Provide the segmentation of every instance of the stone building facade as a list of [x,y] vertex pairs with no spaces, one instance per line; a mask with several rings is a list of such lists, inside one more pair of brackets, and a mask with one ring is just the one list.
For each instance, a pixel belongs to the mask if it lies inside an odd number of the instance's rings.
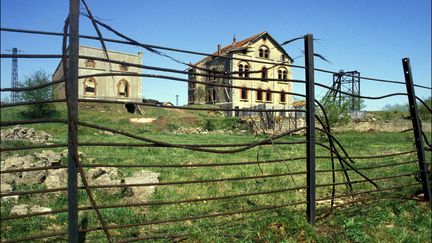
[[[221,107],[239,110],[233,113],[229,113],[229,115],[237,116],[248,115],[240,110],[247,108],[286,109],[291,109],[293,100],[292,96],[286,93],[292,92],[292,83],[288,81],[292,78],[292,71],[290,67],[281,65],[275,67],[275,64],[281,63],[292,64],[293,60],[268,32],[263,32],[238,42],[234,37],[232,44],[222,48],[218,45],[218,50],[213,54],[221,57],[207,57],[195,64],[196,68],[189,69],[189,81],[197,81],[204,82],[207,84],[198,84],[191,82],[188,85],[188,104],[215,104]],[[241,79],[234,79],[220,78],[212,76],[208,77],[197,75],[198,74],[214,75],[214,71],[235,72],[241,72],[234,75]],[[244,89],[217,87],[212,85],[212,83],[224,84],[230,86],[237,86],[244,87]],[[241,80],[242,77],[260,78],[260,80]],[[270,93],[269,90],[280,91],[283,93]],[[256,73],[244,73],[248,71],[255,71],[260,70]],[[270,81],[266,79],[279,79],[276,81]],[[254,88],[259,90],[247,90],[247,88]],[[286,116],[283,112],[278,115]]]
[[[78,80],[78,97],[86,99],[126,100],[127,101],[142,101],[142,77],[126,76],[112,76],[98,77],[96,76]],[[133,73],[142,74],[142,69],[140,68],[94,60],[92,59],[83,59],[79,58],[79,64],[78,75],[89,75],[101,73]],[[108,54],[110,59],[129,63],[142,64],[142,52],[138,52],[138,55],[108,50]],[[86,46],[79,46],[79,55],[96,57],[101,58],[106,58],[103,49]],[[53,97],[58,99],[65,98],[65,84],[61,83],[53,87]],[[53,80],[61,79],[63,75],[63,65],[61,61],[53,75]]]

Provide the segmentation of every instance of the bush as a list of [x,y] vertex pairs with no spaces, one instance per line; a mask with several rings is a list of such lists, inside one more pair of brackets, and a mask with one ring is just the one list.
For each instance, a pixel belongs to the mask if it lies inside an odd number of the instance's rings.
[[203,128],[209,131],[213,131],[216,130],[216,125],[214,121],[212,120],[206,120],[206,121]]
[[[25,102],[44,101],[52,99],[52,90],[50,86],[47,87],[20,93],[20,100]],[[55,113],[55,108],[54,104],[48,104],[39,104],[29,105],[27,111],[23,113],[23,115],[32,118],[40,118],[49,116]],[[45,71],[39,70],[28,76],[23,84],[20,85],[23,87],[30,87],[44,84],[49,82],[50,78],[48,74]]]
[[[322,104],[325,110],[329,123],[330,127],[340,126],[345,125],[350,121],[349,111],[350,107],[350,101],[347,99],[342,99],[339,104],[339,101],[335,101],[330,97],[325,97],[320,103]],[[325,121],[324,114],[320,111],[320,118],[324,123]]]
[[[432,115],[424,104],[419,103],[418,106],[418,108],[420,115],[421,116],[425,118],[431,117]],[[430,97],[424,100],[425,104],[430,108],[432,108],[432,98],[430,95]]]

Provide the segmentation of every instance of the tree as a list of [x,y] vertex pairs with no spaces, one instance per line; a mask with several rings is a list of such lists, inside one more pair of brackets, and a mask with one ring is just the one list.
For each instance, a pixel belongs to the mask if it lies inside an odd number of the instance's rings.
[[[350,109],[350,100],[342,97],[340,101],[338,100],[333,100],[332,97],[326,96],[320,102],[324,108],[325,111],[329,122],[330,127],[341,126],[346,124],[350,121],[350,117],[349,113]],[[323,111],[319,112],[320,119],[324,122],[325,122],[325,118],[323,112],[321,112]]]
[[[21,92],[20,97],[21,101],[26,102],[42,101],[47,100],[52,100],[52,89],[50,85],[46,87],[30,91]],[[55,112],[55,106],[52,104],[48,104],[39,104],[29,105],[27,110],[23,115],[33,118],[39,118],[49,116]],[[26,77],[26,80],[19,86],[26,87],[31,87],[41,85],[49,82],[50,77],[44,70],[40,70],[33,73]]]
[[429,111],[425,105],[426,104],[431,110],[432,106],[432,98],[431,96],[423,100],[425,104],[418,102],[418,108],[420,116],[424,117],[425,118],[430,118],[432,115]]

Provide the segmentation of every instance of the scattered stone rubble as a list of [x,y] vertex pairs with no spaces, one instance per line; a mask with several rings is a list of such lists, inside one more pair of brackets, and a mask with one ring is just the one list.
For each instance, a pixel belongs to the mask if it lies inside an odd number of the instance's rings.
[[181,127],[172,132],[175,134],[234,134],[234,131],[232,130],[227,130],[223,129],[210,131],[204,128],[200,127]]
[[46,207],[42,207],[37,205],[30,206],[26,204],[20,204],[18,205],[14,205],[11,210],[10,213],[12,215],[23,215],[31,213],[49,212],[52,211],[51,208]]
[[52,136],[49,134],[43,131],[37,131],[33,128],[29,128],[23,127],[17,125],[17,126],[14,127],[6,130],[1,131],[1,140],[3,141],[10,140],[14,140],[29,141],[33,143],[46,143],[52,140]]
[[[13,192],[14,185],[26,184],[24,185],[32,185],[37,184],[44,185],[47,189],[67,187],[67,168],[55,168],[61,164],[61,157],[67,157],[67,150],[57,153],[50,150],[43,150],[43,151],[24,156],[20,156],[16,154],[1,161],[1,170],[17,170],[27,168],[45,167],[47,169],[31,171],[7,173],[1,174],[1,193]],[[111,167],[99,167],[86,170],[85,174],[89,185],[115,185],[145,183],[158,183],[159,173],[141,170],[134,173],[129,177],[125,177],[117,168]],[[104,189],[106,193],[121,194],[126,200],[134,202],[143,202],[147,201],[155,190],[155,186],[137,187],[130,187],[124,186]],[[50,211],[52,209],[35,205],[18,204],[12,207],[11,214],[17,214],[17,215],[30,213]],[[7,201],[13,203],[18,202],[19,196],[8,196],[1,199],[3,202]],[[85,153],[79,153],[80,159],[85,157]],[[83,186],[79,175],[78,185]],[[87,161],[94,161],[94,158],[88,158]]]

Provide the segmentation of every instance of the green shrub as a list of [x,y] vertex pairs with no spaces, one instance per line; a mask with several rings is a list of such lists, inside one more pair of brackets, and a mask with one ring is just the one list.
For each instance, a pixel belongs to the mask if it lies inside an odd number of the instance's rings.
[[[32,118],[41,118],[50,116],[55,114],[55,108],[54,104],[46,103],[39,104],[29,105],[27,110],[23,114],[24,116]],[[50,86],[47,87],[30,91],[27,91],[20,93],[20,99],[24,102],[44,101],[48,101],[52,99],[52,90]],[[24,87],[31,87],[41,85],[49,82],[50,78],[48,74],[44,71],[40,70],[33,73],[27,77],[25,81],[21,86]]]

